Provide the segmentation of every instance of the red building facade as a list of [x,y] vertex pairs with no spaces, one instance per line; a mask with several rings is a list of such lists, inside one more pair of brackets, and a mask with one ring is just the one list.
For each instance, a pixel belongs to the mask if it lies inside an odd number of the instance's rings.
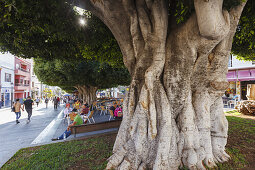
[[30,87],[31,79],[31,63],[23,59],[16,57],[15,58],[15,87],[14,85],[15,92],[14,97],[15,99],[20,98],[25,98],[31,95],[31,85]]

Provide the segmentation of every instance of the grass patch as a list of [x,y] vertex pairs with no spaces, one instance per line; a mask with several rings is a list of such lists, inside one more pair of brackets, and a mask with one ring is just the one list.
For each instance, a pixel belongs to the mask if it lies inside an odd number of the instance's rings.
[[230,114],[231,114],[235,116],[241,115],[241,113],[236,110],[233,110],[229,111],[224,112]]
[[112,149],[115,139],[116,135],[105,135],[100,137],[83,140],[70,141],[57,143],[30,148],[25,148],[18,151],[2,168],[3,170],[16,169],[34,169],[32,170],[41,169],[48,170],[55,169],[70,169],[74,168],[77,169],[81,169],[78,167],[86,167],[86,169],[104,169],[106,166],[106,161],[112,153]]
[[[29,148],[25,148],[18,151],[2,168],[3,170],[16,169],[60,169],[86,169],[97,170],[105,169],[108,159],[112,153],[112,148],[117,134],[109,134],[111,135],[106,135],[82,140],[70,141],[52,144]],[[218,164],[218,167],[213,169],[225,170],[234,169],[255,169],[255,120],[240,118],[242,117],[227,116],[229,123],[229,132],[228,143],[226,147],[227,153],[231,156],[231,160],[222,164]]]

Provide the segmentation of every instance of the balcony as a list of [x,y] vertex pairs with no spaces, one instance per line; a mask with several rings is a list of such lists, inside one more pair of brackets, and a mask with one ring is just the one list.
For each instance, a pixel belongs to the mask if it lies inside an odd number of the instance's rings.
[[17,83],[15,83],[15,90],[21,91],[19,90],[25,90],[29,89],[29,84]]
[[30,72],[27,70],[20,68],[15,70],[15,75],[18,75],[26,77],[30,77]]

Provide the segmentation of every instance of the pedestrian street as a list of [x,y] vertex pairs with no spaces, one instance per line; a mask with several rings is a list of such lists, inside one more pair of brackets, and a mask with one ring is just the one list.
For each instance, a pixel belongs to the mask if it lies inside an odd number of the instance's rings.
[[[53,104],[49,102],[48,108],[46,108],[45,103],[40,103],[38,107],[35,104],[33,107],[33,111],[31,119],[31,122],[27,124],[26,119],[27,121],[27,114],[26,110],[22,111],[19,124],[16,124],[16,116],[14,112],[11,112],[11,109],[0,109],[0,146],[1,144],[0,151],[0,167],[14,155],[19,149],[31,146],[36,144],[36,140],[38,136],[40,136],[41,132],[54,120],[60,115],[63,108],[62,106],[55,110],[54,111]],[[55,132],[47,132],[53,135],[51,136],[46,136],[51,139]],[[55,128],[51,128],[52,131],[56,130]]]

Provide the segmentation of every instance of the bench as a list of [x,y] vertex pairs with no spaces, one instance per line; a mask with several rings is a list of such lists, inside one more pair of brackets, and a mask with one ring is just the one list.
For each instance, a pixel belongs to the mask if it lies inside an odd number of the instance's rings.
[[114,128],[119,128],[120,124],[121,124],[121,120],[113,120],[111,121],[103,122],[99,123],[89,124],[85,124],[73,126],[71,128],[71,134],[74,134],[74,137],[76,137],[76,134],[82,133],[95,131]]

